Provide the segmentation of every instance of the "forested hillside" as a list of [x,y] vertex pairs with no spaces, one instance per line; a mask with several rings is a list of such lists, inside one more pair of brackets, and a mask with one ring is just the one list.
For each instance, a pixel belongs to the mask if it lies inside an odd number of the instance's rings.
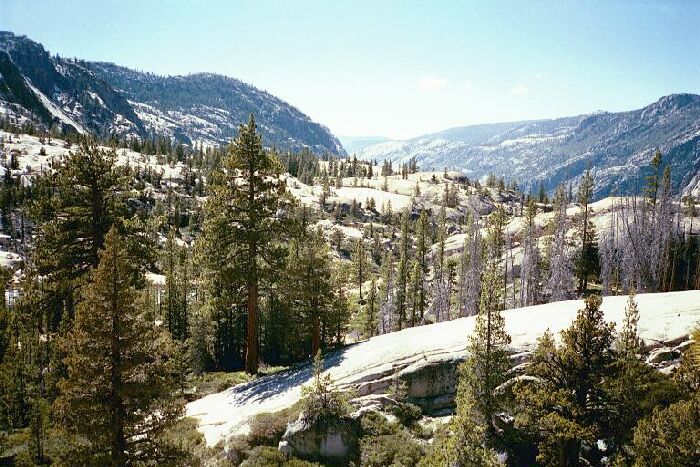
[[[86,135],[70,134],[59,139],[42,130],[4,121],[0,136],[1,188],[0,193],[2,285],[6,299],[0,308],[0,455],[6,463],[72,465],[334,465],[661,465],[671,452],[681,466],[695,463],[700,418],[698,340],[689,338],[697,308],[677,301],[697,294],[665,294],[679,318],[675,326],[666,312],[651,339],[644,340],[658,302],[646,294],[700,289],[700,222],[693,194],[676,192],[666,153],[655,153],[646,162],[650,168],[639,196],[592,200],[599,180],[587,170],[577,188],[559,184],[551,198],[543,185],[533,194],[522,192],[515,181],[490,175],[482,183],[452,171],[422,171],[416,158],[399,165],[332,156],[319,159],[307,149],[298,152],[270,150],[252,115],[226,148],[180,145],[167,138],[95,140]],[[341,364],[348,345],[394,332],[385,345],[413,345],[397,333],[435,323],[449,330],[467,320],[459,355],[443,361],[428,353],[410,365],[387,366],[376,377],[340,391],[327,369]],[[243,382],[264,389],[246,397],[271,398],[298,376],[299,402],[274,413],[251,413],[248,430],[208,444],[199,430],[195,401]],[[527,314],[552,321],[554,333],[529,330]],[[524,339],[512,329],[539,337],[527,350],[516,346]],[[616,296],[613,325],[601,296]],[[529,307],[549,303],[563,313],[542,314]],[[398,350],[375,344],[377,358]],[[414,336],[441,340],[440,333],[427,330]],[[316,357],[315,368],[295,366]],[[427,391],[439,385],[441,398]],[[224,403],[213,411],[234,410]]]
[[222,146],[235,136],[238,125],[246,120],[251,113],[257,115],[260,132],[264,135],[267,147],[299,151],[306,147],[316,154],[344,155],[343,147],[327,128],[313,121],[299,110],[281,99],[233,78],[207,73],[165,77],[132,70],[109,63],[91,62],[52,55],[39,44],[26,37],[0,30],[0,116],[18,125],[37,126],[56,135],[68,132],[89,133],[100,138],[167,139],[173,144]]
[[135,71],[109,63],[97,62],[84,62],[85,66],[127,97],[148,130],[162,136],[171,136],[179,141],[218,145],[227,142],[236,135],[238,123],[245,121],[251,113],[256,115],[259,130],[265,139],[267,147],[298,150],[308,146],[315,154],[329,153],[336,155],[344,154],[343,147],[327,128],[314,122],[296,108],[268,93],[235,79],[211,73],[199,73],[186,76],[173,76],[165,77]]

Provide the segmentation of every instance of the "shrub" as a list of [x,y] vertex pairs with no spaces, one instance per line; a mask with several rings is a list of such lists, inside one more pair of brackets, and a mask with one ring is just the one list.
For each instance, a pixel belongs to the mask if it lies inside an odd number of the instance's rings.
[[361,458],[361,465],[368,467],[376,467],[392,465],[401,466],[407,466],[416,465],[424,454],[423,450],[420,444],[412,438],[404,428],[400,428],[395,433],[375,436],[366,436],[362,438],[360,442]]
[[319,350],[314,359],[314,376],[313,381],[310,386],[302,388],[302,416],[305,424],[310,425],[320,420],[337,419],[343,418],[350,412],[347,403],[347,396],[334,388],[332,378],[328,374],[322,375],[323,367],[322,358]]
[[636,459],[634,466],[657,465],[671,465],[675,466],[696,465],[700,451],[700,397],[696,396],[693,400],[679,402],[661,410],[656,409],[651,417],[641,420],[634,432],[633,449]]
[[372,411],[364,414],[360,421],[361,431],[364,436],[375,436],[395,434],[399,428],[394,424],[390,423],[385,416],[380,413]]
[[167,444],[181,451],[189,454],[188,465],[202,465],[215,455],[215,451],[207,447],[204,437],[197,429],[198,424],[196,420],[190,417],[187,417],[180,420],[173,426],[163,433],[163,437]]
[[259,446],[254,448],[250,451],[247,459],[241,463],[241,467],[270,467],[274,466],[283,467],[320,467],[319,464],[313,463],[295,458],[288,458],[276,449],[268,446]]
[[250,446],[260,446],[264,445],[276,447],[281,439],[286,430],[288,424],[293,421],[298,417],[300,410],[298,404],[289,408],[273,413],[263,413],[259,414],[252,419],[250,423],[250,431],[247,437],[247,441]]
[[233,386],[250,381],[252,377],[244,372],[211,372],[193,376],[187,381],[188,386],[194,386],[196,389],[195,393],[190,395],[189,399],[194,399],[203,397],[207,395],[223,391]]
[[399,403],[390,408],[390,412],[398,419],[401,424],[407,427],[411,427],[417,421],[422,417],[422,411],[420,407],[414,404],[408,403]]
[[246,460],[241,463],[241,467],[260,467],[283,466],[287,460],[285,455],[276,449],[269,446],[257,446],[250,451]]

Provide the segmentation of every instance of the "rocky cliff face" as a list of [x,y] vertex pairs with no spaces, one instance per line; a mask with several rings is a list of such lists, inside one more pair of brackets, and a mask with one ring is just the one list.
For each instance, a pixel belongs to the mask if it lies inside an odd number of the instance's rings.
[[692,94],[676,94],[663,97],[656,102],[638,110],[615,113],[603,112],[559,119],[470,126],[452,129],[406,141],[392,141],[370,146],[360,152],[359,157],[402,162],[416,156],[421,168],[440,170],[446,167],[464,170],[470,178],[482,178],[491,173],[516,181],[522,186],[536,190],[541,181],[550,193],[560,183],[577,185],[583,172],[590,167],[595,176],[595,194],[598,199],[614,193],[629,194],[642,187],[653,153],[658,149],[664,154],[665,162],[671,165],[674,189],[693,190],[700,182],[696,176],[700,168],[700,96]]

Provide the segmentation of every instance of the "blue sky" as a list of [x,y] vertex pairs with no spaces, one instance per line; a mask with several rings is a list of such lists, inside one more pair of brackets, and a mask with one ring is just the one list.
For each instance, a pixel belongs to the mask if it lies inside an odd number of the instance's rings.
[[207,70],[235,77],[282,97],[339,135],[382,135],[403,138],[468,124],[564,116],[604,109],[614,111],[639,108],[668,93],[700,91],[700,1],[567,1],[459,1],[383,0],[365,1],[123,0],[61,1],[1,0],[0,5],[0,29],[27,35],[60,55],[108,61],[161,74],[183,74]]

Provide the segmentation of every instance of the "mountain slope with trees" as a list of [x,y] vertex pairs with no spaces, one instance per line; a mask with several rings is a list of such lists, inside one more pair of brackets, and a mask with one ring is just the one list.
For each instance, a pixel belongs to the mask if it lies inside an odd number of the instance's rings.
[[103,138],[111,136],[149,138],[160,137],[192,146],[199,144],[212,145],[226,144],[235,136],[238,125],[247,120],[250,114],[255,114],[268,147],[297,150],[307,147],[316,154],[344,155],[343,147],[327,128],[315,122],[296,108],[275,96],[233,78],[207,73],[164,77],[132,70],[109,63],[91,62],[52,55],[39,44],[26,37],[0,30],[0,107],[5,118],[12,119],[15,124],[31,122],[57,134],[65,131],[91,134]]
[[362,159],[391,160],[400,164],[416,157],[421,167],[439,170],[446,168],[464,170],[469,177],[482,180],[491,173],[517,181],[526,191],[535,192],[541,182],[550,195],[559,184],[578,184],[586,170],[590,169],[598,181],[594,194],[595,200],[613,194],[633,194],[643,186],[645,177],[651,171],[648,162],[655,151],[659,150],[666,155],[668,163],[672,166],[674,190],[699,189],[697,173],[700,168],[700,96],[693,94],[675,94],[666,96],[641,109],[625,112],[604,112],[556,119],[479,125],[455,128],[405,141],[386,142],[364,148],[356,154]]
[[[700,219],[694,195],[673,190],[673,167],[660,151],[643,160],[650,167],[638,196],[592,199],[599,180],[591,169],[577,187],[559,184],[552,199],[542,184],[536,194],[523,191],[516,182],[490,174],[482,183],[455,171],[422,171],[415,158],[401,164],[332,156],[317,158],[310,150],[278,151],[268,147],[252,115],[227,147],[174,144],[170,139],[95,138],[72,132],[58,138],[41,126],[0,120],[0,283],[5,299],[0,305],[0,455],[2,462],[20,464],[193,464],[219,461],[257,465],[312,462],[370,465],[497,465],[506,459],[512,465],[630,465],[638,460],[657,459],[674,448],[669,438],[682,441],[675,456],[689,466],[697,450],[692,423],[667,423],[670,417],[697,420],[698,348],[687,335],[698,318],[697,295],[700,288]],[[220,446],[207,446],[202,431],[212,440],[227,438]],[[312,375],[309,359],[316,356],[311,388],[303,387]],[[328,453],[321,440],[340,439]],[[191,418],[177,418],[187,400]]]

